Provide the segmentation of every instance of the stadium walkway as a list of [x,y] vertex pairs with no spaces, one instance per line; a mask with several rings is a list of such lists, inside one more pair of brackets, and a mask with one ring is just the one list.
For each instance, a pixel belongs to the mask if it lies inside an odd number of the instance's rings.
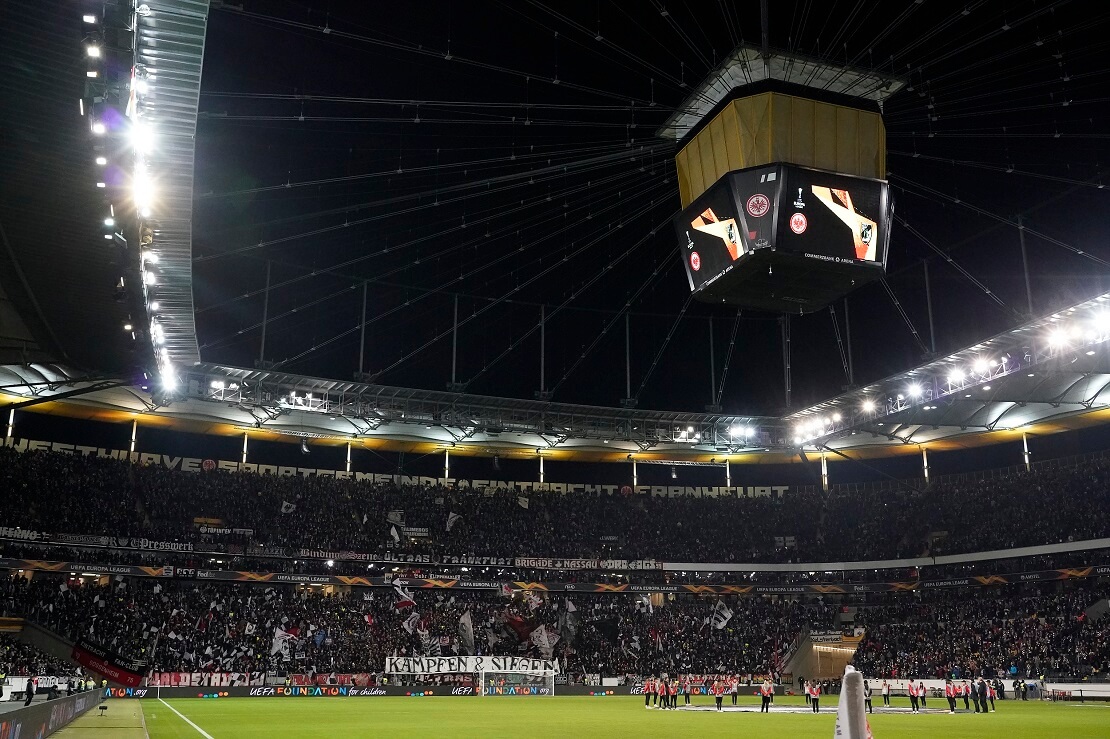
[[117,700],[103,703],[108,707],[103,716],[96,707],[91,710],[60,731],[52,735],[60,739],[148,739],[141,707],[139,700]]

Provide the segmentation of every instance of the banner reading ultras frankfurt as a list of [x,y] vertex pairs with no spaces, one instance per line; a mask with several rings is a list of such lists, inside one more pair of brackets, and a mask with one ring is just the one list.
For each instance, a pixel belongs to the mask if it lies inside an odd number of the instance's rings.
[[505,672],[556,673],[560,672],[558,660],[552,659],[536,659],[517,657],[495,656],[461,656],[457,657],[387,657],[384,672],[392,674],[432,674],[455,673]]

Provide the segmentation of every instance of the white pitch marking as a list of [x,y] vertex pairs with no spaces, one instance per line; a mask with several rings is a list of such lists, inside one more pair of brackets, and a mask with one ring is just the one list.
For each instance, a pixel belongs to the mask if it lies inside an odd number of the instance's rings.
[[164,700],[160,698],[157,699],[199,733],[206,739],[215,739],[213,737],[193,722]]

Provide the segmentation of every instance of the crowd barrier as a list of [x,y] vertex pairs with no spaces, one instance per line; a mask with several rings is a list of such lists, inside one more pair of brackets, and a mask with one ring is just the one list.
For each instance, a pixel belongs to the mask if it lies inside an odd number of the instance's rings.
[[48,736],[64,727],[101,702],[102,696],[97,690],[60,699],[36,702],[27,707],[0,714],[0,737],[33,737],[37,739]]
[[[218,699],[231,697],[272,698],[355,698],[388,696],[429,697],[476,696],[476,687],[426,684],[422,685],[397,685],[361,686],[345,685],[292,686],[181,687],[167,688],[108,688],[103,691],[103,697],[111,699],[174,699],[185,698]],[[642,684],[637,683],[617,686],[555,685],[555,696],[643,696]],[[521,686],[517,688],[505,687],[502,696],[534,696],[543,694],[544,688],[537,686]],[[758,685],[740,687],[739,695],[751,695],[760,689]],[[775,685],[775,694],[784,695],[789,686]],[[707,695],[706,690],[700,687],[691,691],[695,695]]]

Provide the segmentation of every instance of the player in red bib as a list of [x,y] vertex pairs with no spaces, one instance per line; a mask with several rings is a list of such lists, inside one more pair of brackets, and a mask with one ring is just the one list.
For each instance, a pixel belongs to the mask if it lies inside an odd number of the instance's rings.
[[652,698],[654,695],[654,679],[649,677],[643,682],[643,692],[645,699],[645,708],[650,710],[650,705]]
[[811,707],[814,714],[819,713],[819,703],[821,692],[820,684],[816,681],[811,681],[807,689],[810,700]]
[[760,689],[761,701],[761,707],[760,712],[769,712],[769,708],[773,692],[773,688],[770,679],[765,679]]
[[956,707],[956,688],[953,684],[950,679],[946,679],[945,684],[945,694],[949,707],[949,713],[954,715]]
[[691,681],[690,675],[686,674],[684,677],[682,683],[682,692],[684,699],[684,705],[690,705],[690,701]]
[[658,708],[661,710],[666,709],[667,705],[667,683],[665,679],[660,679],[656,685],[658,697]]

